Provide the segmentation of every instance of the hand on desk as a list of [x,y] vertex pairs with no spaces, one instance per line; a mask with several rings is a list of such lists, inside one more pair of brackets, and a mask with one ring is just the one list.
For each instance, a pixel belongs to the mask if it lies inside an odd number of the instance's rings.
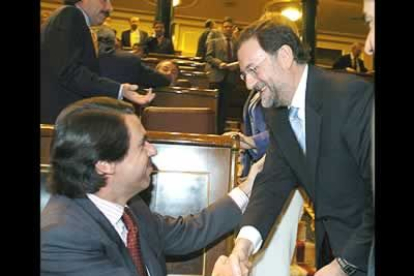
[[256,147],[256,145],[253,138],[251,136],[247,136],[240,132],[230,131],[231,132],[226,132],[221,135],[229,136],[233,136],[238,135],[240,138],[240,148],[243,149],[255,149]]
[[134,103],[138,104],[139,105],[145,105],[149,103],[154,99],[155,95],[156,94],[152,93],[152,89],[149,89],[147,94],[145,95],[141,95],[136,92],[137,88],[138,90],[138,85],[132,85],[127,83],[123,83],[125,84],[122,84],[122,93],[123,97],[129,100]]

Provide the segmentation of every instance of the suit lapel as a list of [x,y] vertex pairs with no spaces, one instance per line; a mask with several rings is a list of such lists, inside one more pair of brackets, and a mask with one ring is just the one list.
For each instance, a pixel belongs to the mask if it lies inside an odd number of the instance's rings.
[[124,257],[124,259],[128,265],[129,269],[136,273],[136,269],[129,254],[128,250],[117,232],[108,220],[91,201],[87,198],[79,198],[74,201],[87,213],[88,213],[95,222],[100,225],[101,229],[105,232],[110,239],[115,242]]
[[285,153],[284,155],[288,161],[288,162],[296,172],[299,179],[303,184],[307,182],[305,157],[303,152],[298,142],[290,124],[288,117],[288,108],[279,108],[274,111],[277,115],[269,115],[276,118],[275,125],[273,127],[273,132],[277,141],[279,145],[279,149]]
[[306,91],[306,106],[305,110],[306,114],[305,116],[306,120],[306,147],[307,151],[306,156],[306,161],[310,178],[310,183],[312,190],[313,195],[314,191],[319,154],[320,140],[322,117],[321,113],[322,101],[322,87],[323,87],[320,83],[321,78],[319,75],[321,72],[315,68],[309,65],[309,72]]

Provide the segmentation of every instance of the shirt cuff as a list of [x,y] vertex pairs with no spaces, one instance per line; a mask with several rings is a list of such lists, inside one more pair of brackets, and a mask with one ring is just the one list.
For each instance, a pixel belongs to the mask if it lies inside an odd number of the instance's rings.
[[122,91],[123,86],[121,83],[118,93],[118,100],[123,100],[123,96]]
[[240,188],[237,187],[228,193],[230,194],[228,194],[238,206],[243,214],[245,211],[249,202],[249,198],[248,197]]
[[240,231],[236,239],[243,238],[248,240],[252,242],[253,246],[253,250],[252,254],[253,254],[257,253],[260,248],[262,244],[263,240],[260,234],[260,233],[255,227],[251,226],[243,226]]

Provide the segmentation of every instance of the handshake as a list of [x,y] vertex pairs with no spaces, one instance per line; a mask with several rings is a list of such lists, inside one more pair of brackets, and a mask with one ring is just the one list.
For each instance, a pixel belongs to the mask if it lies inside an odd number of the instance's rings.
[[223,255],[219,257],[215,264],[213,269],[212,276],[247,276],[251,268],[252,264],[249,260],[249,257],[253,251],[253,247],[252,242],[246,239],[242,238],[237,238],[235,246],[232,252],[228,257]]

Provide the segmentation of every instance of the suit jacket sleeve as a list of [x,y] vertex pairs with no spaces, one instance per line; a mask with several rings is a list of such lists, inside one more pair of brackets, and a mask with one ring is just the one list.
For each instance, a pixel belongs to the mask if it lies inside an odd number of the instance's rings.
[[73,91],[80,94],[85,97],[97,96],[97,94],[117,98],[119,91],[120,83],[114,81],[106,78],[102,78],[88,68],[85,64],[84,56],[85,46],[88,42],[92,43],[86,23],[82,13],[75,8],[67,8],[62,10],[61,16],[56,18],[54,29],[50,30],[53,37],[50,41],[48,54],[53,68],[52,72],[56,72],[59,83],[69,91]]
[[209,39],[207,43],[206,57],[205,58],[206,62],[210,64],[212,67],[219,68],[219,66],[223,61],[220,59],[216,57],[217,45],[217,40],[219,39]]
[[374,223],[371,168],[371,122],[373,99],[373,86],[365,87],[366,92],[355,89],[355,93],[349,93],[350,98],[347,102],[348,115],[343,130],[343,137],[357,164],[364,181],[364,188],[366,197],[362,223],[354,232],[342,251],[342,256],[351,263],[361,268],[365,268],[367,263],[362,260],[367,260],[373,235]]
[[203,210],[198,214],[175,218],[155,214],[155,219],[160,239],[162,240],[165,255],[182,255],[199,250],[233,230],[241,220],[241,211],[234,201],[228,195],[226,197],[216,202]]
[[255,154],[253,150],[249,150],[249,152],[253,152],[253,154],[252,154],[255,160],[261,158],[265,153],[269,143],[269,134],[267,130],[266,130],[252,136],[252,137],[255,142],[257,150],[257,151]]
[[288,197],[291,191],[296,185],[297,181],[291,169],[285,160],[282,151],[278,149],[277,143],[273,135],[272,131],[269,131],[269,139],[270,143],[266,153],[266,158],[263,170],[262,172],[258,174],[255,180],[250,200],[242,220],[241,226],[253,226],[259,231],[263,240],[267,237],[272,226],[282,209],[284,204]]
[[138,59],[136,69],[137,67],[137,75],[138,79],[136,83],[137,83],[142,86],[147,87],[152,87],[169,86],[170,84],[170,80],[164,75],[147,66],[144,64],[139,60]]

